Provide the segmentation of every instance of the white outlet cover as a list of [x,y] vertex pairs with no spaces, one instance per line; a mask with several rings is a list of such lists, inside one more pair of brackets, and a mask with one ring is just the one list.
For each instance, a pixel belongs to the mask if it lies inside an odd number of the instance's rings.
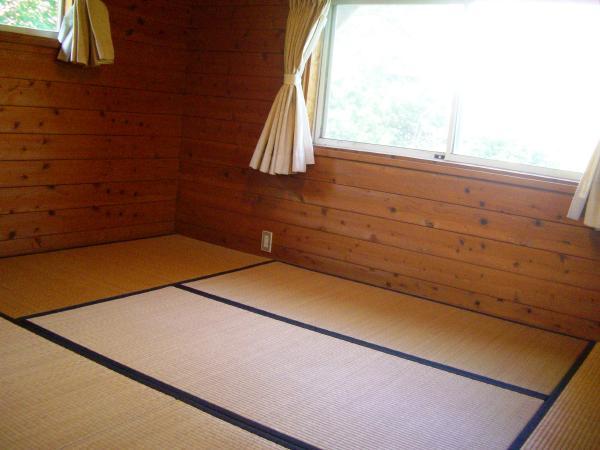
[[263,230],[262,234],[261,245],[261,250],[270,253],[272,250],[272,232],[264,230]]

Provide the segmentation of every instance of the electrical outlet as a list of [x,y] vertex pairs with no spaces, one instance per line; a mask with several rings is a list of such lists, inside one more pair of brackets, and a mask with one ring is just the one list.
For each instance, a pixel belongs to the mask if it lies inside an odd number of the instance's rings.
[[261,250],[267,252],[271,253],[272,249],[272,239],[273,235],[271,231],[262,230],[262,234],[261,245]]

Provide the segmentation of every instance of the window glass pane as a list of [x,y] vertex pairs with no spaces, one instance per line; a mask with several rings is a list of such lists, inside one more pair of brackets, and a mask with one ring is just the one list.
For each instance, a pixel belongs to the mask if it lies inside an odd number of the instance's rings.
[[389,4],[385,5],[341,5],[336,8],[335,27],[331,53],[327,98],[322,136],[326,138],[444,152],[446,147],[455,83],[453,71],[457,32],[464,8],[463,4]]
[[0,0],[0,24],[5,25],[51,31],[57,31],[59,24],[59,0]]
[[583,171],[600,135],[600,8],[597,1],[516,1],[501,0],[497,1],[476,1],[468,6],[461,91],[461,114],[454,154],[458,154],[579,172]]

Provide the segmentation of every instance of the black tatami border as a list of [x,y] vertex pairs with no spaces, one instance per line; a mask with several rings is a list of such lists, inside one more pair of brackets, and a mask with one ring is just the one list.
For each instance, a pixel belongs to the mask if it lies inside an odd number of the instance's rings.
[[134,381],[174,398],[215,417],[286,448],[294,450],[318,450],[318,448],[303,441],[255,421],[175,387],[118,362],[27,320],[18,320],[7,318],[13,323],[47,340],[126,377]]
[[143,289],[142,290],[132,291],[126,293],[76,304],[41,312],[19,317],[13,320],[21,321],[67,311],[119,299],[162,289],[168,287],[172,287],[184,283],[189,283],[215,277],[229,274],[277,262],[274,260],[268,260],[218,272],[204,275],[184,280]]
[[427,359],[367,341],[296,320],[294,319],[241,303],[184,285],[176,285],[177,288],[203,297],[218,302],[250,312],[259,315],[330,337],[403,359],[460,376],[532,397],[543,400],[549,397],[545,394],[478,374]]
[[510,446],[508,450],[517,450],[522,447],[557,400],[561,394],[593,349],[595,345],[595,341],[588,341],[588,343],[569,370],[561,380],[546,400],[542,404],[538,410],[526,425]]

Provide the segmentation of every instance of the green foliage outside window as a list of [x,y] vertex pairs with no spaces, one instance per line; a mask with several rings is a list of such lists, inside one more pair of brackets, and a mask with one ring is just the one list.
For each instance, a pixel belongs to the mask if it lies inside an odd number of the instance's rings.
[[0,24],[5,25],[51,31],[56,31],[58,27],[58,14],[59,0],[2,0],[0,3]]

